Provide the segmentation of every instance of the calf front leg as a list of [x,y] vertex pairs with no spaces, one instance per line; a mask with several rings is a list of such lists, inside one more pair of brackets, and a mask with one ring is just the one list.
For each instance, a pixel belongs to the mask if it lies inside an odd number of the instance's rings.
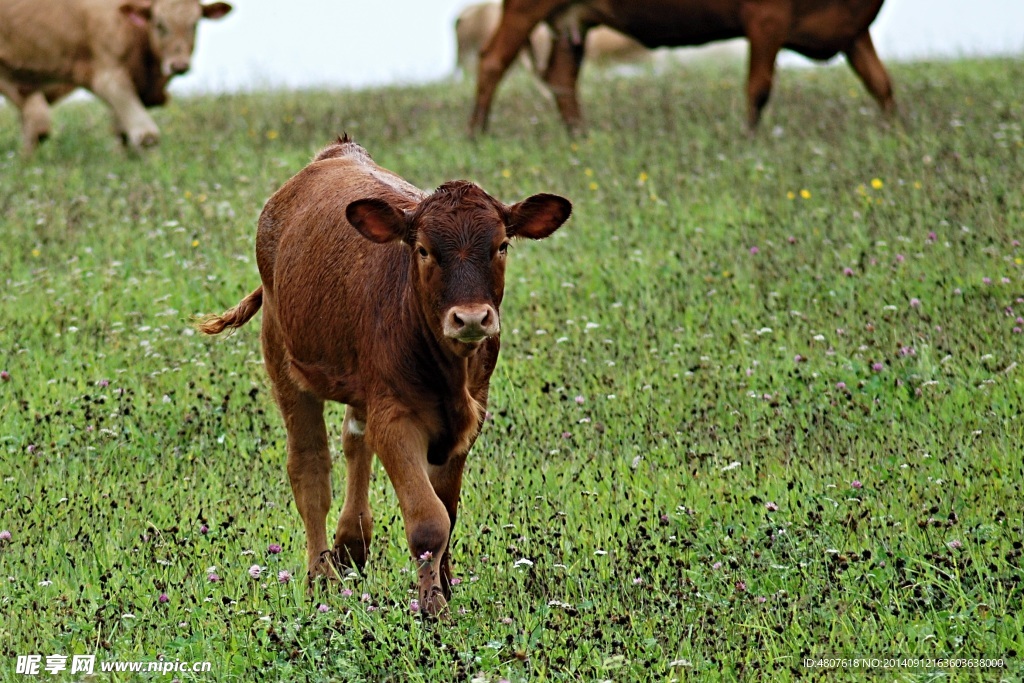
[[465,461],[465,455],[451,457],[443,466],[431,466],[429,472],[430,481],[436,494],[444,505],[448,514],[450,525],[449,540],[445,547],[439,569],[440,585],[445,599],[451,599],[452,577],[450,563],[450,544],[456,521]]
[[368,497],[369,482],[372,471],[372,453],[365,439],[366,417],[347,407],[343,430],[343,447],[346,460],[346,491],[344,503],[335,534],[334,555],[340,565],[353,567],[362,570],[366,563],[373,530],[373,524]]
[[100,71],[92,80],[91,89],[96,95],[110,106],[114,113],[117,130],[122,133],[129,145],[137,149],[156,145],[159,141],[159,130],[142,103],[128,74],[118,69]]
[[401,508],[409,548],[418,568],[419,590],[419,604],[426,615],[437,616],[446,610],[447,603],[441,583],[441,571],[443,555],[448,543],[451,525],[447,509],[435,493],[427,472],[427,457],[428,439],[426,433],[410,419],[392,414],[390,410],[368,415],[367,434],[373,450],[379,457],[395,489]]

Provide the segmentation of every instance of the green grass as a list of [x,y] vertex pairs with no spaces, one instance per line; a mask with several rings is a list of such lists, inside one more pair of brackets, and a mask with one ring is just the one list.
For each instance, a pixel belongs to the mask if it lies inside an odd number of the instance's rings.
[[[490,137],[466,140],[471,85],[182,98],[155,114],[165,137],[159,148],[137,157],[116,147],[105,108],[91,102],[57,108],[57,134],[29,161],[19,159],[17,122],[10,107],[0,109],[0,371],[0,517],[0,619],[0,680],[29,680],[15,673],[16,654],[97,654],[97,660],[208,660],[211,673],[176,675],[183,680],[782,681],[840,675],[804,669],[805,656],[1005,658],[1008,668],[875,671],[900,680],[1020,680],[1023,649],[1024,333],[1024,113],[1021,59],[892,66],[902,118],[887,126],[851,72],[841,67],[781,72],[759,136],[741,135],[743,75],[738,68],[619,78],[589,74],[582,96],[590,133],[573,142],[524,76],[505,84],[497,99]],[[370,491],[378,528],[367,576],[345,580],[353,595],[304,593],[304,537],[284,469],[284,431],[262,370],[256,322],[231,337],[208,339],[191,333],[190,316],[230,308],[259,282],[253,255],[254,222],[265,199],[342,130],[352,134],[382,164],[424,188],[467,176],[508,202],[545,190],[573,200],[573,220],[548,241],[516,245],[509,262],[502,357],[491,386],[490,420],[469,458],[453,552],[457,585],[450,619],[433,625],[408,612],[415,585],[393,489],[379,466]],[[341,409],[329,412],[337,451]],[[135,680],[127,674],[99,674],[99,680]]]

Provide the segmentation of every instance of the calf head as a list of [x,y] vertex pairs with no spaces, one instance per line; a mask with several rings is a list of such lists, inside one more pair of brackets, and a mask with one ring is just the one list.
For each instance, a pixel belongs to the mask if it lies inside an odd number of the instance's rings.
[[571,204],[567,199],[552,194],[537,194],[511,206],[503,204],[469,181],[452,181],[442,185],[412,210],[400,209],[379,198],[357,200],[347,206],[346,218],[365,238],[378,243],[401,241],[410,252],[410,281],[420,308],[435,336],[458,356],[470,357],[487,338],[496,336],[500,330],[500,305],[503,297],[505,265],[510,238],[542,239],[557,230],[571,214]]
[[218,19],[229,13],[233,7],[224,1],[201,5],[198,0],[127,0],[119,7],[122,13],[131,23],[148,30],[151,48],[159,60],[161,75],[168,77],[184,73],[189,70],[195,39],[196,26],[201,18]]

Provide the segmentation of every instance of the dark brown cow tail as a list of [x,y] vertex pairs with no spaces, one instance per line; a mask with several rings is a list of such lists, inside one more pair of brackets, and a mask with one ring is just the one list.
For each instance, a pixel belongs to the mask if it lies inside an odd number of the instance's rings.
[[202,317],[195,325],[203,333],[211,335],[219,334],[228,328],[237,328],[242,326],[250,320],[262,306],[263,298],[263,289],[262,285],[240,301],[238,305],[219,316],[213,314]]

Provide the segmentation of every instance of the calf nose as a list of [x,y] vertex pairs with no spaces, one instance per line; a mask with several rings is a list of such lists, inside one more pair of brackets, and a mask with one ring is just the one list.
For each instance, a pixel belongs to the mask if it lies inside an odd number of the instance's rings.
[[168,68],[170,75],[178,75],[186,73],[189,69],[190,65],[188,60],[174,60],[169,63]]
[[458,306],[450,308],[444,320],[444,333],[446,337],[465,342],[476,342],[495,335],[499,332],[499,321],[497,313],[491,305]]

